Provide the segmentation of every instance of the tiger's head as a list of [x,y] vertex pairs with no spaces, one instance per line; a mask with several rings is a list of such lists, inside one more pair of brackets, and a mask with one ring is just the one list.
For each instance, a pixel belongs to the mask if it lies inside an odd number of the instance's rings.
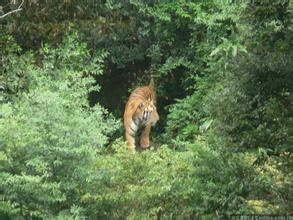
[[135,123],[142,126],[148,124],[146,123],[151,123],[153,127],[159,119],[159,116],[157,112],[156,106],[154,104],[152,99],[150,98],[147,99],[147,100],[140,103],[137,108],[133,116],[133,121],[134,119]]

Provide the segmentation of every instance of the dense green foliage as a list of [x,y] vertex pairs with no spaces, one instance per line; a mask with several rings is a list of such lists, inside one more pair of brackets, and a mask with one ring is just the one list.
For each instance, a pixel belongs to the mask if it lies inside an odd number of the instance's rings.
[[[1,30],[0,109],[0,217],[82,218],[163,219],[203,216],[209,217],[239,214],[292,214],[292,166],[292,116],[293,54],[292,3],[288,1],[256,1],[237,3],[221,1],[146,1],[142,0],[120,1],[35,1],[24,1],[23,10],[0,19]],[[151,72],[156,78],[160,122],[152,134],[153,143],[151,149],[131,154],[127,151],[122,136],[121,116],[130,89],[148,82]],[[7,1],[0,14],[15,9],[21,1]]]

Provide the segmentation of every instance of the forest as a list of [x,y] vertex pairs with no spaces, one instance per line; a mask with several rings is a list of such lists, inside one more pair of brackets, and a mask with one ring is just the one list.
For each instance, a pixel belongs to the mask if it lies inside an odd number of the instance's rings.
[[[0,219],[228,219],[238,215],[254,215],[293,216],[293,73],[293,2],[288,0],[176,0],[85,0],[44,1],[32,0],[2,0],[0,7]],[[148,84],[152,75],[154,79],[157,100],[156,107],[160,119],[150,132],[150,148],[129,152],[124,135],[123,119],[124,109],[129,96],[134,89]]]

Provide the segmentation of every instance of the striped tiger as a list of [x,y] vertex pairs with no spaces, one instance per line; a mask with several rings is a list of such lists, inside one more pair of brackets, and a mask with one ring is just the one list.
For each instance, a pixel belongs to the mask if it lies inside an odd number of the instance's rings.
[[156,107],[156,96],[154,86],[154,81],[152,77],[149,85],[141,87],[136,88],[131,94],[129,98],[125,107],[124,116],[124,120],[125,136],[127,143],[128,147],[131,151],[135,151],[135,145],[136,147],[135,138],[138,129],[143,128],[142,133],[140,137],[139,146],[144,149],[149,147],[150,143],[150,137],[151,126],[154,126],[159,119],[159,116]]

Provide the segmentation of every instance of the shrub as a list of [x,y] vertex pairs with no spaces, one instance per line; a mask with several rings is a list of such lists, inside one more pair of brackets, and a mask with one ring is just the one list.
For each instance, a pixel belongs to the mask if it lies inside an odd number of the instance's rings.
[[2,104],[0,112],[0,156],[0,172],[1,211],[9,215],[19,214],[25,216],[36,216],[43,217],[54,216],[60,212],[70,213],[74,216],[77,212],[81,195],[81,189],[87,188],[87,179],[92,173],[92,168],[96,160],[97,149],[104,146],[108,140],[108,135],[117,129],[119,124],[99,104],[90,109],[87,99],[88,92],[94,89],[92,74],[102,74],[102,61],[105,53],[98,54],[92,59],[87,50],[85,44],[78,43],[77,35],[73,34],[65,39],[62,45],[57,48],[43,47],[42,53],[44,57],[43,67],[37,67],[28,62],[27,65],[32,65],[31,71],[26,73],[30,78],[28,92],[19,90],[18,95],[13,101]]

